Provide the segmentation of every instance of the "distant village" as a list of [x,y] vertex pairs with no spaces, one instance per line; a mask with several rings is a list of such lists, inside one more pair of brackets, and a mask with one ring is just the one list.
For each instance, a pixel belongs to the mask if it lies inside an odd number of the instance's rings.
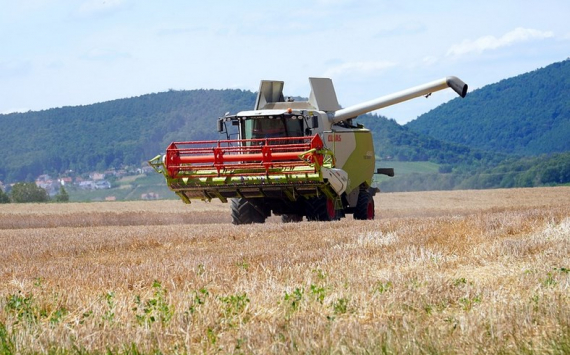
[[[139,168],[132,168],[110,169],[103,172],[91,172],[87,174],[75,174],[74,171],[69,170],[57,177],[53,177],[48,174],[39,175],[35,180],[36,186],[43,188],[51,198],[59,194],[62,186],[67,190],[72,189],[84,190],[88,191],[93,190],[104,190],[113,188],[117,186],[116,182],[125,177],[144,174],[149,174],[155,171],[149,166],[144,166]],[[159,199],[159,194],[152,192],[141,194],[140,198],[148,200]],[[14,184],[5,184],[0,180],[0,189],[4,192],[9,192],[11,188]],[[114,196],[109,196],[104,200],[115,200]]]

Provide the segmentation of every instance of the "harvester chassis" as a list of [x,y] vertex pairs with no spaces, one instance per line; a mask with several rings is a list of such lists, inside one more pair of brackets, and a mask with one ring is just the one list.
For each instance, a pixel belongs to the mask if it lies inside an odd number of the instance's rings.
[[[310,221],[334,221],[351,214],[355,220],[375,219],[374,195],[380,190],[372,186],[376,158],[371,131],[353,122],[358,115],[421,96],[428,97],[432,92],[451,88],[463,98],[467,92],[467,85],[455,77],[447,77],[429,83],[345,108],[339,106],[331,79],[325,78],[310,78],[311,92],[308,101],[296,102],[283,96],[283,81],[262,81],[253,110],[225,115],[217,120],[218,131],[226,134],[227,140],[187,142],[172,142],[166,150],[166,154],[150,160],[149,164],[158,172],[165,176],[168,186],[187,204],[193,199],[231,201],[231,215],[233,224],[263,223],[272,214],[280,216],[283,222],[299,222],[305,217]],[[393,169],[379,168],[375,173],[393,176]],[[229,127],[236,127],[238,139],[231,139]]]

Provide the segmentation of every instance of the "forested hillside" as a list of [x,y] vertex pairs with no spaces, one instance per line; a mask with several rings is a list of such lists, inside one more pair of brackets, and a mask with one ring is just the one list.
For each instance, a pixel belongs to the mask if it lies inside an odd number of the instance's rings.
[[36,112],[0,115],[0,126],[3,133],[0,142],[0,181],[14,181],[31,180],[43,173],[58,173],[70,169],[80,172],[86,172],[134,164],[138,165],[164,151],[165,147],[173,140],[192,140],[217,138],[216,119],[228,111],[233,112],[254,107],[255,93],[239,90],[195,90],[191,91],[172,91],[84,106],[59,108]]
[[[570,59],[475,91],[463,99],[452,100],[402,127],[387,117],[368,114],[355,120],[373,131],[376,155],[385,167],[391,162],[410,162],[408,166],[423,165],[420,175],[408,174],[383,183],[384,190],[408,190],[531,186],[570,183],[569,154],[552,155],[553,152],[570,152],[570,101],[568,97],[570,77]],[[222,138],[216,131],[216,119],[225,113],[251,109],[254,105],[256,93],[240,90],[208,90],[172,91],[84,106],[59,108],[36,112],[0,115],[0,181],[7,183],[32,180],[44,173],[56,175],[70,169],[79,174],[130,165],[138,166],[164,151],[170,142]],[[538,155],[544,153],[550,154],[534,158],[520,158],[524,155]]]
[[492,84],[470,93],[462,100],[456,99],[425,114],[405,125],[410,129],[444,141],[453,142],[471,147],[485,150],[524,155],[536,155],[546,153],[570,151],[570,59],[540,69]]
[[[233,113],[252,108],[255,100],[255,93],[239,90],[194,90],[190,91],[172,91],[84,106],[59,108],[36,112],[0,115],[0,125],[6,133],[0,141],[0,181],[16,182],[26,180],[30,181],[40,174],[47,173],[55,175],[69,169],[79,172],[102,171],[111,167],[117,168],[123,165],[137,165],[163,152],[170,142],[183,140],[219,139],[220,135],[216,131],[215,119],[228,111]],[[459,168],[471,169],[475,167],[486,166],[501,158],[495,154],[480,152],[460,145],[444,143],[436,139],[417,133],[382,116],[364,115],[357,120],[373,131],[377,155],[386,160],[411,161],[430,161]]]
[[506,154],[499,154],[476,149],[453,143],[447,143],[429,136],[415,132],[404,126],[400,125],[393,120],[380,116],[368,114],[360,116],[357,121],[373,131],[373,136],[376,155],[383,161],[405,161],[409,162],[428,161],[442,165],[442,170],[468,171],[497,165],[506,158]]

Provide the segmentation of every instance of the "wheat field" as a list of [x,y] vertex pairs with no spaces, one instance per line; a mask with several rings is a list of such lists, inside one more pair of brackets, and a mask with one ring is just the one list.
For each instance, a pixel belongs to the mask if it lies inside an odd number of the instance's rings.
[[276,216],[263,225],[232,226],[228,204],[195,202],[188,206],[179,201],[168,201],[0,205],[0,354],[52,353],[57,354],[234,354],[330,353],[339,354],[441,354],[487,353],[570,354],[570,187],[407,193],[383,193],[376,195],[376,221],[355,221],[351,217],[335,222],[305,222],[282,225]]

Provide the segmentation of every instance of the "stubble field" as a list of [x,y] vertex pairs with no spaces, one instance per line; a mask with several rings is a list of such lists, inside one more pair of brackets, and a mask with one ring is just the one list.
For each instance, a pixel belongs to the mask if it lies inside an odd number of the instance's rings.
[[231,226],[228,204],[196,202],[189,206],[179,201],[0,205],[0,354],[31,353],[81,354],[94,353],[257,353],[499,353],[512,354],[525,353],[570,354],[570,187],[549,188],[380,194],[376,196],[376,221],[355,221],[350,217],[337,222],[305,222],[282,225],[278,218],[270,218],[265,225]]

